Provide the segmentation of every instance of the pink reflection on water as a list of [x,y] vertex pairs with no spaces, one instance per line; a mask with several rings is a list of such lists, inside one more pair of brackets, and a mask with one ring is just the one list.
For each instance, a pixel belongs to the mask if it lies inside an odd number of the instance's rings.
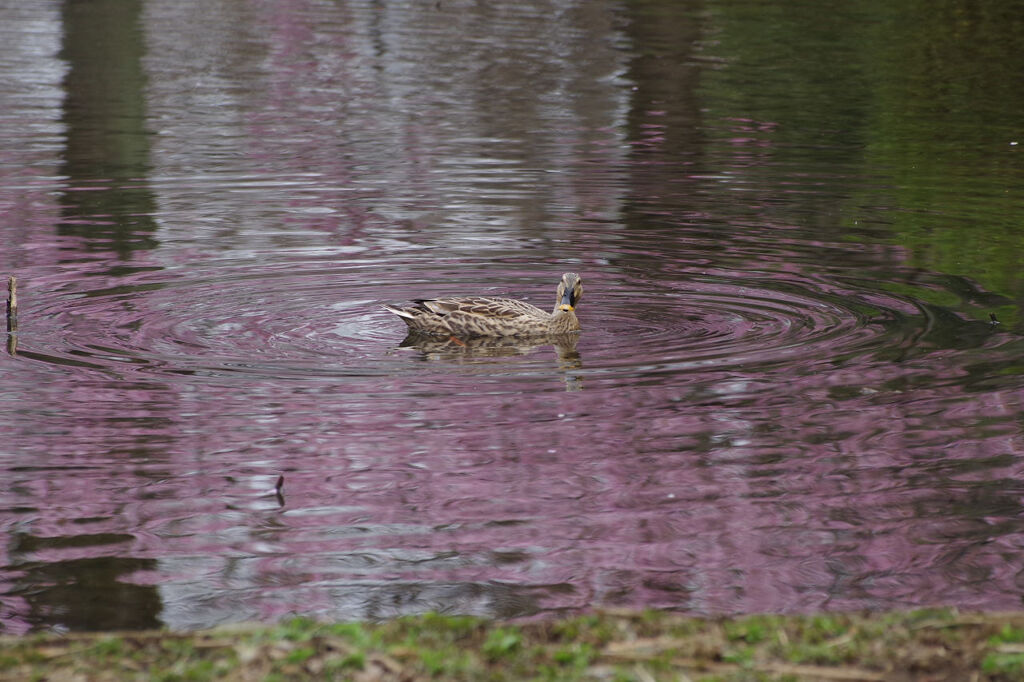
[[[585,608],[596,604],[679,608],[702,613],[856,608],[949,602],[950,596],[974,608],[1004,608],[1017,570],[1001,556],[1019,537],[1003,535],[995,546],[987,541],[993,532],[945,510],[949,496],[968,502],[977,486],[1019,477],[1019,435],[1011,429],[966,448],[958,434],[983,418],[990,422],[1020,410],[1019,401],[981,399],[968,405],[951,393],[904,402],[892,394],[870,392],[842,407],[795,402],[788,408],[772,395],[760,406],[738,391],[734,407],[727,392],[708,402],[666,402],[666,388],[585,390],[567,402],[563,394],[522,395],[522,386],[506,386],[506,399],[468,396],[438,402],[378,386],[353,399],[334,387],[310,385],[297,394],[270,382],[241,396],[235,387],[182,382],[152,389],[94,385],[59,401],[65,414],[48,420],[48,437],[23,429],[14,439],[23,447],[44,437],[50,444],[46,479],[36,479],[32,470],[17,473],[3,506],[46,501],[29,517],[32,536],[71,539],[87,528],[90,534],[128,533],[129,544],[59,547],[5,560],[6,565],[119,555],[172,561],[140,582],[151,585],[162,574],[169,585],[190,584],[191,566],[205,566],[211,598],[241,590],[254,615],[273,618],[295,607],[281,590],[296,588],[306,609],[333,616],[336,586],[362,584],[369,595],[393,582],[410,585],[510,583],[526,594],[539,590],[533,609]],[[846,386],[846,379],[811,376],[797,394],[818,402],[831,382]],[[692,389],[725,388],[724,377],[692,375]],[[284,510],[271,497],[275,472],[285,471]],[[245,577],[228,578],[232,557],[247,557]],[[981,468],[953,476],[956,461],[978,462]],[[1008,519],[996,507],[985,515],[999,524]],[[946,415],[940,424],[919,422],[936,414]],[[112,413],[110,405],[143,406]],[[94,519],[77,529],[71,518]],[[544,595],[553,584],[571,589]],[[278,581],[296,569],[299,580]],[[939,444],[960,441],[955,452]]]

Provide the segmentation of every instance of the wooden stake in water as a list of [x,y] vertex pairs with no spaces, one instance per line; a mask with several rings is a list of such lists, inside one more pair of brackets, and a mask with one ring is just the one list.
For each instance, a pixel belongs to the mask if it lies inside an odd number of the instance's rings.
[[9,277],[8,285],[9,295],[7,303],[6,315],[7,327],[6,343],[7,351],[11,356],[15,356],[17,352],[17,278],[13,275]]
[[17,278],[11,274],[8,281],[8,288],[9,294],[6,312],[7,328],[8,334],[17,331]]

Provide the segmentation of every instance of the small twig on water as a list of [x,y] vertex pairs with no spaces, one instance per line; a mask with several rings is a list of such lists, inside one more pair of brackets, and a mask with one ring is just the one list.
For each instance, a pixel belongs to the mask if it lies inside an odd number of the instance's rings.
[[284,479],[283,475],[279,475],[275,485],[275,494],[280,507],[284,507],[285,503],[283,492]]

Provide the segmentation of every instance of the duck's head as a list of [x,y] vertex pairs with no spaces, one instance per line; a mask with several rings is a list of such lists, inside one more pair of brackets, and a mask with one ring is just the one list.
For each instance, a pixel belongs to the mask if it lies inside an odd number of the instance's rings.
[[556,311],[571,312],[574,310],[582,296],[583,290],[581,277],[576,273],[569,272],[562,275],[557,291]]

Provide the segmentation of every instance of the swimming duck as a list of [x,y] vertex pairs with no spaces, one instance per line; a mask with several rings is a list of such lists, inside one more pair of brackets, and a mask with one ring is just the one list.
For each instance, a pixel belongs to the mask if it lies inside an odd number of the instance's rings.
[[399,316],[412,331],[458,338],[546,336],[565,334],[581,330],[574,310],[582,296],[582,281],[578,273],[563,273],[557,288],[555,309],[549,313],[531,304],[513,299],[482,297],[458,297],[416,300],[414,306],[406,307],[382,306],[387,310]]

